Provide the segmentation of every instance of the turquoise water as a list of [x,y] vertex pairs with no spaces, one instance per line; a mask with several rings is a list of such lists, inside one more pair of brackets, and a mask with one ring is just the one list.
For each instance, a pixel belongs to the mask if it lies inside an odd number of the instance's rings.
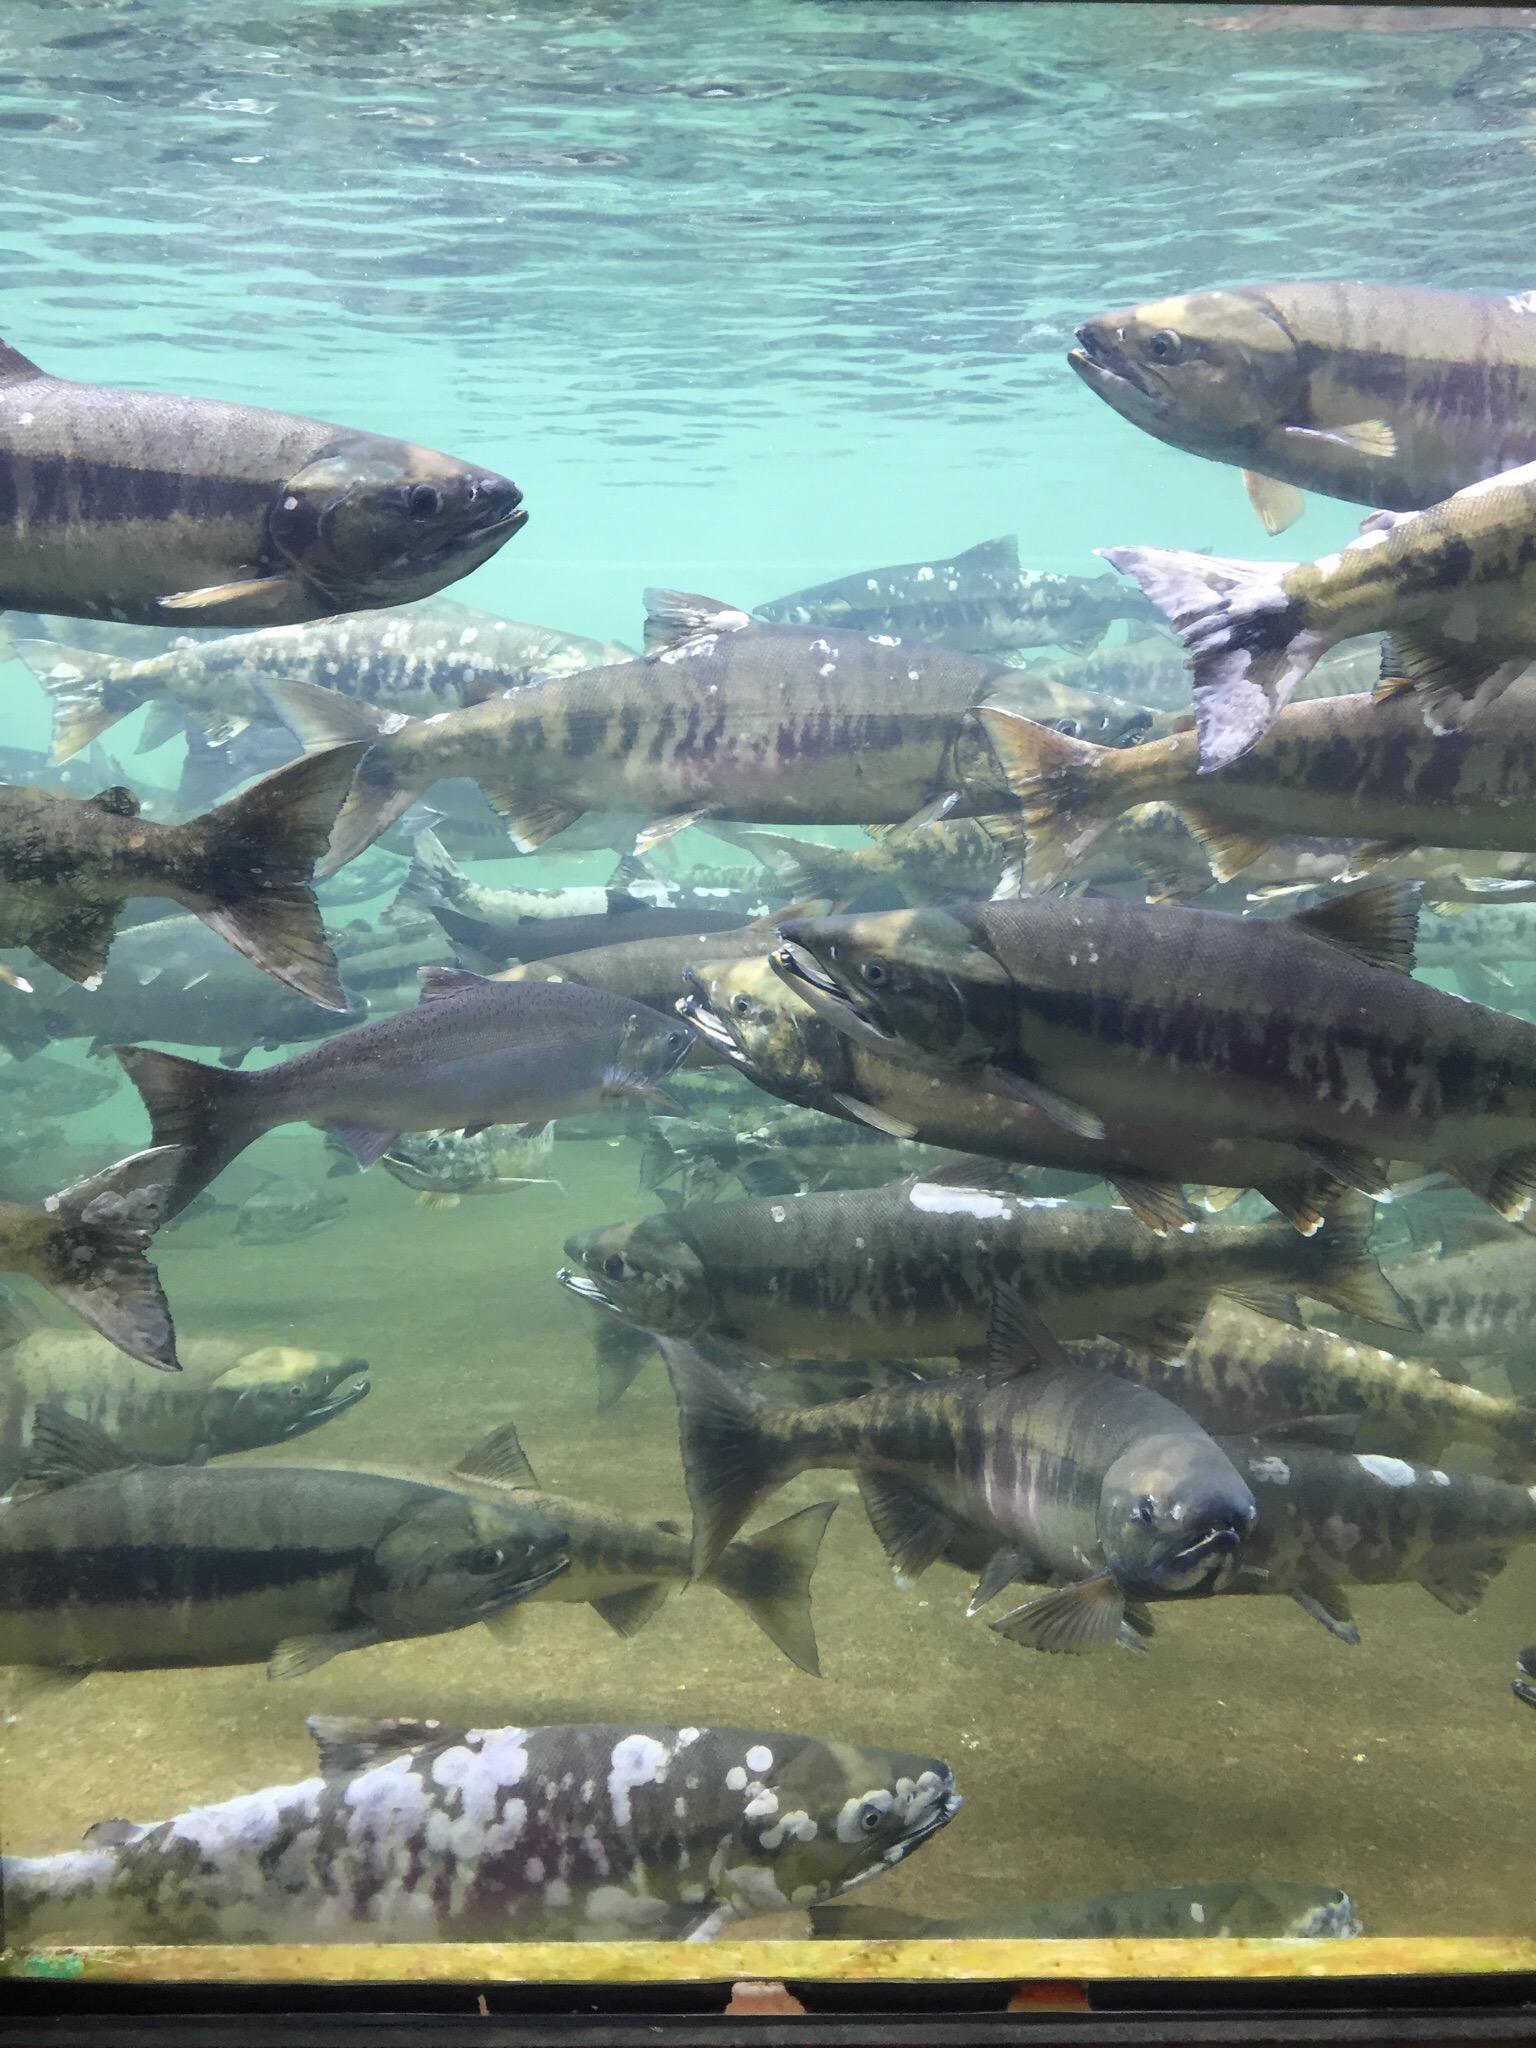
[[[639,645],[644,585],[669,585],[751,605],[821,579],[1017,532],[1026,565],[1090,575],[1095,546],[1138,540],[1279,559],[1339,547],[1360,509],[1318,498],[1283,541],[1259,533],[1235,474],[1144,438],[1091,397],[1062,361],[1073,326],[1096,309],[1207,283],[1346,276],[1504,292],[1528,289],[1536,40],[1487,18],[1454,32],[1342,34],[1205,7],[949,6],[640,0],[561,5],[13,0],[0,24],[2,333],[58,375],[232,398],[350,423],[472,456],[519,481],[530,525],[452,595],[493,612]],[[899,1595],[842,1481],[811,1476],[781,1506],[841,1499],[815,1592],[826,1677],[794,1672],[723,1602],[689,1595],[628,1644],[569,1608],[535,1612],[515,1659],[480,1632],[360,1651],[286,1687],[251,1669],[102,1675],[4,1728],[4,1845],[43,1854],[106,1815],[152,1816],[306,1772],[306,1712],[434,1714],[446,1720],[715,1719],[933,1749],[955,1763],[969,1802],[961,1822],[878,1887],[880,1901],[914,1912],[994,1911],[1010,1900],[1247,1876],[1347,1885],[1373,1934],[1535,1934],[1536,1861],[1520,1800],[1532,1731],[1506,1694],[1511,1652],[1535,1633],[1536,1573],[1518,1557],[1468,1623],[1408,1587],[1360,1596],[1367,1643],[1348,1653],[1284,1602],[1238,1602],[1164,1623],[1151,1665],[1030,1659],[961,1622],[953,1575]],[[496,1422],[516,1418],[541,1477],[652,1515],[684,1513],[671,1402],[654,1365],[618,1411],[594,1414],[590,1320],[552,1281],[568,1231],[652,1207],[634,1138],[556,1142],[561,1187],[435,1214],[374,1173],[323,1236],[239,1245],[214,1218],[165,1238],[161,1267],[182,1330],[366,1356],[376,1385],[361,1410],[274,1456],[443,1467]],[[106,1105],[64,1118],[68,1165],[146,1142],[141,1105],[125,1085]],[[0,745],[46,744],[45,700],[19,665],[1,670]],[[488,882],[602,881],[613,860],[560,854],[476,867]],[[252,1161],[318,1183],[328,1164],[317,1138],[267,1139]],[[174,783],[179,742],[142,762],[132,723],[108,736],[129,782]],[[696,834],[677,853],[684,869],[726,857]]]

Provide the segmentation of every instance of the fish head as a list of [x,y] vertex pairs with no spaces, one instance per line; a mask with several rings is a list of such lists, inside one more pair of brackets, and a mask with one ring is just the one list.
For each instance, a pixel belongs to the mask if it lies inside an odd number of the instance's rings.
[[1147,1439],[1123,1453],[1108,1469],[1100,1496],[1099,1533],[1108,1568],[1123,1592],[1133,1598],[1173,1598],[1209,1595],[1228,1585],[1240,1567],[1245,1544],[1259,1514],[1253,1495],[1232,1462],[1215,1442],[1198,1434],[1172,1433]]
[[435,1633],[480,1621],[548,1586],[570,1564],[568,1532],[545,1514],[436,1487],[423,1487],[421,1501],[392,1525],[359,1570],[352,1592],[353,1605],[387,1637]]
[[962,1804],[950,1766],[931,1757],[803,1737],[783,1737],[774,1732],[750,1742],[726,1774],[726,1787],[742,1797],[742,1819],[713,1862],[722,1902],[741,1912],[763,1910],[766,1903],[802,1907],[821,1902],[895,1865],[952,1819]]
[[1190,452],[1229,462],[1258,456],[1270,431],[1287,422],[1303,424],[1310,415],[1297,339],[1261,291],[1202,292],[1116,309],[1093,317],[1076,330],[1076,343],[1066,359],[1082,380],[1114,410],[1151,435]]
[[559,1282],[582,1300],[611,1311],[637,1327],[681,1337],[699,1334],[711,1325],[714,1312],[713,1296],[703,1261],[664,1216],[655,1216],[578,1232],[566,1240],[564,1250],[570,1265],[559,1270]]
[[367,1362],[361,1358],[276,1344],[245,1353],[209,1387],[201,1434],[213,1454],[223,1454],[284,1442],[305,1434],[361,1402],[371,1390]]
[[267,521],[271,545],[299,574],[325,594],[354,607],[402,601],[431,594],[488,559],[527,522],[520,489],[504,476],[412,444],[362,434],[333,444],[279,487]]
[[601,1094],[604,1102],[635,1098],[658,1102],[674,1112],[678,1106],[660,1085],[688,1056],[696,1042],[694,1034],[673,1015],[639,1005],[629,1012],[618,1029],[616,1043],[602,1073]]
[[944,909],[788,920],[779,928],[783,944],[769,956],[774,970],[800,1000],[856,1043],[887,1056],[903,1053],[940,1066],[985,1066],[1006,1036],[1012,993],[1011,977],[960,918]]
[[813,1036],[827,1034],[816,1015],[777,974],[767,956],[727,962],[692,965],[682,971],[686,993],[677,1006],[678,1012],[700,1037],[738,1066],[782,1080],[798,1080],[816,1065],[812,1049]]

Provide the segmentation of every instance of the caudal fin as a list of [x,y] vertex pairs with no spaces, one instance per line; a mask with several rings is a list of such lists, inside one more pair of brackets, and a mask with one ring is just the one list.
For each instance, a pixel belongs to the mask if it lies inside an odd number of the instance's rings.
[[1287,594],[1283,580],[1298,564],[1262,563],[1142,546],[1099,550],[1104,559],[1136,582],[1180,635],[1191,662],[1202,771],[1209,772],[1233,761],[1259,741],[1330,642],[1323,633],[1303,627],[1301,603]]
[[707,829],[713,835],[753,855],[796,897],[827,897],[835,908],[867,880],[865,871],[847,849],[801,840],[794,836],[751,827],[740,827],[711,821]]
[[411,864],[384,916],[391,921],[458,904],[467,878],[434,833],[428,829],[415,839]]
[[310,883],[365,748],[353,743],[300,759],[276,770],[180,830],[200,838],[202,859],[193,883],[205,900],[193,905],[201,919],[259,967],[326,1009],[343,1011],[349,1007]]
[[274,713],[312,754],[354,743],[368,748],[330,833],[330,845],[316,869],[322,879],[334,873],[368,847],[418,799],[423,787],[401,785],[387,740],[413,722],[403,714],[386,712],[351,697],[302,682],[291,680],[261,685]]
[[810,1675],[821,1676],[810,1602],[811,1582],[825,1531],[838,1503],[822,1502],[787,1517],[756,1536],[729,1544],[709,1578],[737,1603],[792,1662]]
[[52,715],[51,761],[62,764],[155,694],[158,664],[127,661],[53,642],[24,639],[15,642],[14,653],[32,672],[50,700]]
[[1049,888],[1071,870],[1119,813],[1146,799],[1124,776],[1124,762],[1135,754],[1067,736],[999,705],[979,706],[977,713],[1009,788],[1021,805],[1027,845],[1024,882],[1031,894]]
[[268,1126],[262,1111],[261,1074],[206,1065],[178,1055],[141,1047],[112,1048],[125,1072],[138,1090],[150,1116],[154,1147],[180,1147],[180,1158],[163,1208],[167,1220],[177,1215]]
[[677,1402],[682,1463],[693,1514],[693,1577],[706,1577],[754,1509],[798,1469],[794,1453],[765,1430],[761,1419],[771,1404],[740,1388],[688,1346],[658,1336]]
[[167,1210],[169,1183],[179,1163],[175,1150],[159,1146],[132,1156],[56,1194],[35,1215],[46,1225],[30,1236],[23,1269],[127,1355],[166,1371],[179,1371],[171,1313],[156,1270],[145,1253]]

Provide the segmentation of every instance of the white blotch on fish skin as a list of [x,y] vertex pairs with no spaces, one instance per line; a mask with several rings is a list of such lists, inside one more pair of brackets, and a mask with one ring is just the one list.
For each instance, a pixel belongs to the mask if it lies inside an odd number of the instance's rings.
[[1336,574],[1342,565],[1342,553],[1335,552],[1322,557],[1318,558],[1313,565],[1319,574],[1326,577]]
[[674,1817],[680,1821],[686,1819],[687,1807],[686,1799],[681,1795],[674,1797],[673,1806]]
[[865,581],[865,586],[868,591],[878,593],[879,589],[878,579],[869,576]]
[[916,669],[910,669],[906,672],[908,681],[917,682],[920,678],[920,672]]
[[606,1848],[594,1827],[589,1826],[582,1833],[581,1844],[586,1853],[593,1870],[598,1876],[606,1876],[610,1869],[610,1861]]
[[1390,529],[1374,528],[1359,535],[1348,544],[1343,552],[1347,554],[1360,552],[1383,545],[1391,538]]
[[726,1773],[725,1782],[726,1789],[733,1791],[744,1791],[748,1781],[748,1775],[745,1769],[740,1766],[734,1766]]
[[915,1208],[925,1213],[964,1214],[979,1218],[1000,1218],[1010,1214],[1009,1204],[997,1196],[980,1190],[954,1189],[936,1184],[919,1182],[909,1190],[909,1202]]
[[766,1745],[758,1744],[747,1749],[744,1760],[749,1770],[759,1775],[773,1768],[774,1758],[772,1751]]
[[541,1885],[545,1882],[546,1867],[542,1858],[535,1856],[527,1859],[524,1866],[524,1875],[531,1884]]
[[464,647],[472,646],[478,637],[478,627],[470,626],[462,630],[459,636],[459,646]]
[[630,1792],[640,1786],[660,1782],[671,1759],[671,1750],[655,1738],[636,1733],[623,1738],[615,1747],[611,1755],[607,1784],[615,1820],[621,1826],[627,1826],[631,1817]]
[[732,1900],[759,1911],[770,1912],[783,1908],[788,1902],[771,1871],[755,1865],[739,1865],[724,1870],[721,1888]]
[[[772,1828],[761,1834],[761,1845],[770,1851],[776,1850],[787,1837],[806,1843],[817,1838],[819,1831],[817,1822],[804,1810],[795,1810],[783,1815]],[[751,1807],[747,1811],[751,1816]]]
[[568,1883],[558,1876],[549,1880],[544,1889],[544,1903],[550,1906],[561,1907],[569,1904],[571,1895]]
[[798,1906],[807,1906],[817,1903],[826,1895],[827,1887],[815,1884],[808,1884],[794,1888],[790,1895],[791,1904]]
[[608,1927],[620,1932],[652,1929],[667,1916],[666,1902],[652,1897],[635,1895],[615,1886],[603,1886],[589,1893],[586,1903],[586,1919],[591,1924]]
[[1451,1483],[1448,1473],[1438,1468],[1433,1468],[1429,1475],[1432,1483],[1448,1487]]
[[1412,1485],[1416,1476],[1414,1468],[1403,1460],[1374,1454],[1356,1454],[1355,1462],[1374,1477],[1390,1487],[1399,1488]]
[[819,666],[818,673],[821,677],[828,677],[836,673],[836,663],[831,660]]
[[770,1210],[771,1219],[776,1223],[783,1223],[786,1219],[786,1211],[782,1205],[774,1204]]
[[1204,1925],[1206,1917],[1204,1906],[1199,1901],[1191,1902],[1190,1911],[1191,1920],[1198,1925]]
[[898,646],[902,643],[898,637],[886,635],[868,635],[869,644],[884,647],[893,647]]
[[931,566],[925,565],[918,569],[915,579],[918,582],[928,582],[934,580],[935,572]]
[[1248,1461],[1253,1478],[1281,1485],[1289,1484],[1290,1468],[1281,1458],[1272,1455]]
[[299,501],[296,496],[288,495],[283,499],[283,509],[290,512],[297,509]]
[[748,1801],[743,1810],[743,1817],[747,1819],[765,1818],[778,1812],[779,1802],[777,1794],[770,1790],[765,1789]]

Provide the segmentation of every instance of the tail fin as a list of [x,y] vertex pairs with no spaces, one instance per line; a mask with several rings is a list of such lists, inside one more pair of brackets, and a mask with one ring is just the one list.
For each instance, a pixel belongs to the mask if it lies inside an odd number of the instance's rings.
[[267,1128],[260,1087],[261,1074],[206,1065],[178,1055],[141,1047],[113,1048],[120,1063],[142,1098],[151,1120],[153,1146],[183,1148],[163,1211],[167,1219],[177,1216],[209,1183]]
[[444,905],[452,907],[458,904],[467,878],[433,831],[427,829],[415,839],[411,864],[384,916],[391,921],[427,910],[432,911]]
[[1145,547],[1120,547],[1098,551],[1117,569],[1134,579],[1179,633],[1191,660],[1202,769],[1207,772],[1229,764],[1259,741],[1329,643],[1325,635],[1302,625],[1303,605],[1288,594],[1283,581],[1299,564],[1263,563]]
[[810,1603],[811,1582],[825,1530],[838,1504],[834,1501],[819,1503],[787,1517],[756,1536],[731,1543],[720,1557],[709,1578],[750,1616],[774,1644],[800,1669],[818,1677],[821,1673]]
[[94,652],[37,640],[20,640],[15,643],[15,655],[26,664],[50,699],[52,712],[51,761],[65,762],[120,720],[133,712],[154,695],[158,676],[157,662],[126,661]]
[[1416,1313],[1390,1282],[1368,1244],[1373,1208],[1366,1197],[1352,1192],[1339,1200],[1321,1229],[1309,1237],[1290,1235],[1294,1261],[1289,1282],[1297,1292],[1330,1304],[1347,1314],[1396,1329],[1415,1331],[1420,1327]]
[[1051,887],[1071,870],[1117,815],[1156,792],[1138,793],[1124,775],[1124,762],[1135,755],[1068,736],[1003,707],[989,704],[976,711],[1009,787],[1022,807],[1027,845],[1024,880],[1032,893]]
[[180,830],[200,835],[204,857],[199,887],[207,905],[195,906],[201,919],[259,967],[327,1010],[349,1008],[310,882],[365,749],[353,743],[282,766]]
[[682,1461],[693,1514],[693,1577],[700,1578],[708,1574],[757,1505],[797,1471],[796,1455],[767,1434],[760,1419],[771,1404],[740,1388],[688,1346],[658,1336],[677,1402]]
[[30,1240],[25,1270],[117,1348],[147,1364],[169,1371],[180,1370],[171,1315],[157,1272],[145,1253],[167,1210],[169,1181],[179,1164],[173,1149],[156,1145],[62,1191],[33,1213],[46,1224]]
[[738,827],[711,821],[707,829],[715,836],[755,856],[796,897],[829,896],[835,904],[865,879],[856,858],[850,860],[848,850],[805,841],[789,835],[751,827]]
[[316,871],[323,878],[335,872],[371,844],[422,795],[422,786],[400,786],[386,741],[413,722],[403,714],[386,712],[356,699],[303,682],[290,680],[261,685],[275,715],[296,735],[308,755],[350,743],[366,744],[369,749],[354,777],[352,789],[336,818],[329,849]]

